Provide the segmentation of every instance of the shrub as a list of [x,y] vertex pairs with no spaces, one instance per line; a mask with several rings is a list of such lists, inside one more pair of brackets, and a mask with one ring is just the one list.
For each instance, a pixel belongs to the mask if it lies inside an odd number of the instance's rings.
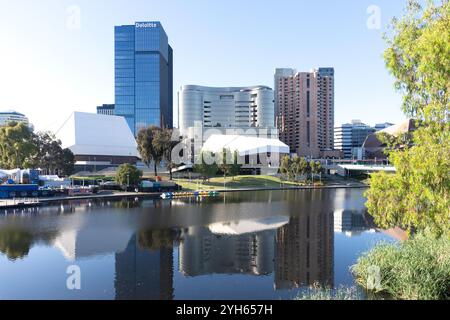
[[137,169],[136,166],[126,163],[128,164],[124,164],[120,165],[117,171],[115,179],[118,184],[123,185],[127,185],[134,186],[138,185],[143,174],[143,172],[142,171]]
[[323,287],[319,285],[314,285],[309,288],[299,294],[294,300],[361,300],[362,298],[361,294],[358,291],[356,287],[347,287],[341,286],[335,289]]
[[422,299],[427,300],[446,299],[450,299],[450,240],[445,236],[438,238],[434,237],[429,234],[421,233],[406,241],[401,244],[380,244],[359,258],[356,265],[352,266],[352,271],[358,283],[366,289],[370,289],[369,285],[371,274],[370,269],[374,267],[379,268],[379,285],[376,291],[386,293],[394,298],[403,299]]

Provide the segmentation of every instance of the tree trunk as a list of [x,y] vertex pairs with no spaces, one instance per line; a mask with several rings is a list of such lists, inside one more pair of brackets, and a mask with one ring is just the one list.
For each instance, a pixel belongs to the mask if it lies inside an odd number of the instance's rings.
[[155,160],[154,165],[154,174],[156,178],[157,175],[157,164]]
[[172,166],[170,164],[169,168],[169,172],[170,180],[173,180],[172,170]]

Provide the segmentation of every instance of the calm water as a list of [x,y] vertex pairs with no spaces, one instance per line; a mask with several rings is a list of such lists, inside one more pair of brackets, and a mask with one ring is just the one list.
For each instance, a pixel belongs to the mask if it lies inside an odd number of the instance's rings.
[[[349,269],[360,254],[382,240],[393,240],[375,228],[365,214],[362,189],[339,189],[332,190],[263,191],[223,194],[216,198],[207,198],[198,203],[194,199],[172,200],[118,201],[99,201],[73,202],[44,207],[27,212],[0,212],[0,299],[292,299],[303,286],[318,283],[334,286],[354,284]],[[67,290],[68,266],[77,265],[81,273],[81,290]]]

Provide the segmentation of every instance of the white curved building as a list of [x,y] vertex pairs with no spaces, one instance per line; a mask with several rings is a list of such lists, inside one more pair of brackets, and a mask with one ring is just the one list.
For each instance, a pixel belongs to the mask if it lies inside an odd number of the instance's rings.
[[201,122],[203,128],[244,128],[275,129],[274,108],[274,93],[271,88],[264,86],[240,87],[211,87],[192,85],[186,85],[181,87],[178,93],[178,113],[179,119],[178,123],[181,134],[188,135],[189,129],[194,127],[196,122]]
[[10,122],[24,123],[29,126],[30,126],[28,118],[23,114],[13,110],[8,110],[6,111],[0,111],[0,126],[4,126]]

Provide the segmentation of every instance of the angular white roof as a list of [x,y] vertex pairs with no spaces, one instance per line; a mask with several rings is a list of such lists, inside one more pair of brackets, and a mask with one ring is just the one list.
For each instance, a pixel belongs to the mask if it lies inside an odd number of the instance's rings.
[[210,231],[215,234],[234,235],[239,235],[257,232],[268,230],[275,230],[281,227],[289,222],[289,218],[285,216],[278,216],[274,217],[270,217],[254,220],[242,220],[237,222],[215,223],[209,225]]
[[266,153],[270,152],[275,153],[289,153],[290,151],[289,146],[277,139],[255,137],[235,135],[211,135],[204,144],[202,149],[212,152],[220,152],[224,149],[228,149],[232,151],[237,151],[240,156],[262,153]]
[[68,148],[76,155],[94,155],[117,156],[132,156],[139,157],[137,150],[137,144],[134,136],[127,124],[124,117],[117,116],[103,115],[92,113],[74,112],[64,123],[56,134],[57,138],[61,140],[63,148]]

